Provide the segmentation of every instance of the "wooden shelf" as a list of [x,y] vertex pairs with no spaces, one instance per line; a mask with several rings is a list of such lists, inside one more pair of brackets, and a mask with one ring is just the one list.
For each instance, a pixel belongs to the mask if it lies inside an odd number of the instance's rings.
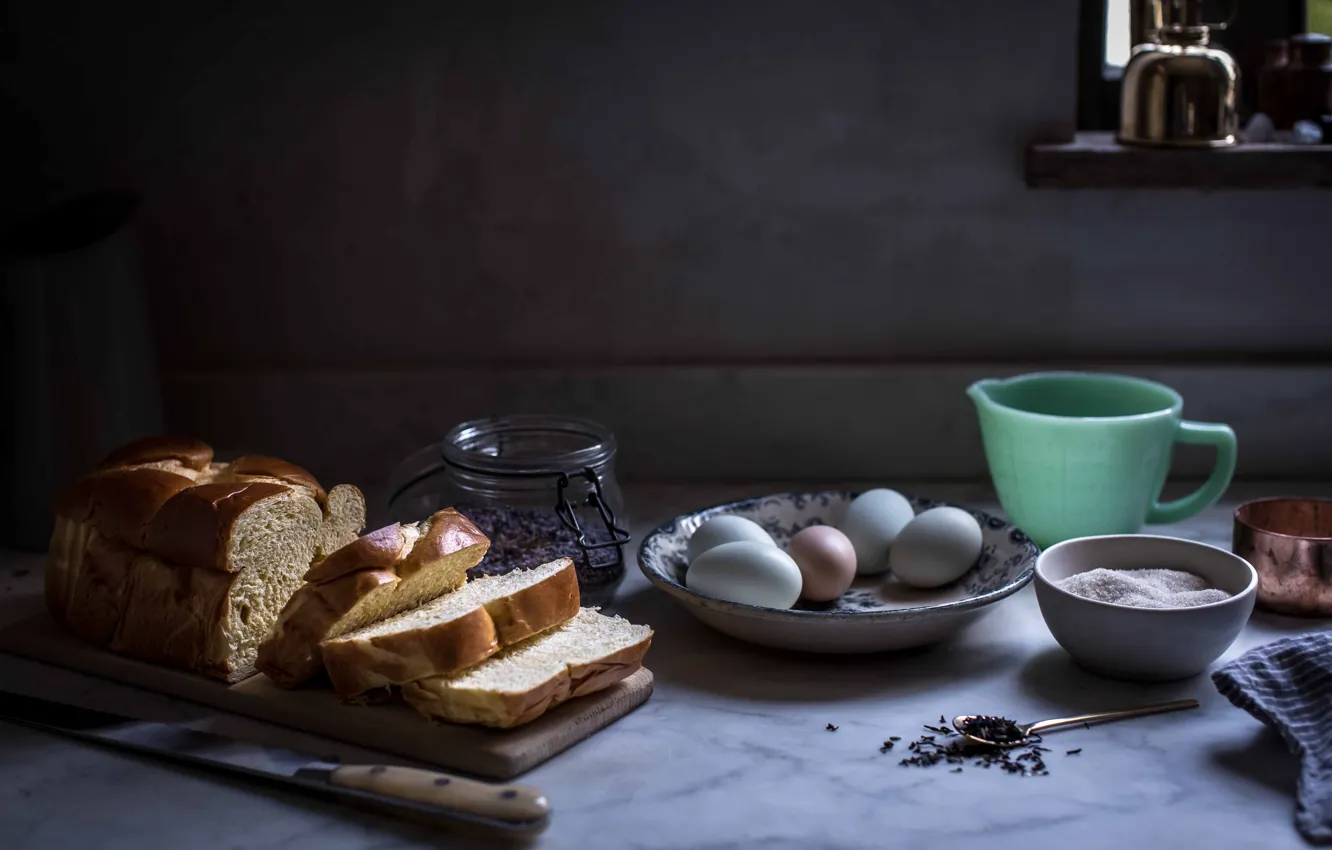
[[1059,144],[1039,144],[1028,149],[1026,159],[1026,182],[1029,187],[1065,189],[1127,188],[1276,189],[1309,188],[1332,188],[1332,145],[1240,144],[1230,148],[1188,150],[1127,147],[1117,144],[1110,132],[1078,133],[1072,142]]

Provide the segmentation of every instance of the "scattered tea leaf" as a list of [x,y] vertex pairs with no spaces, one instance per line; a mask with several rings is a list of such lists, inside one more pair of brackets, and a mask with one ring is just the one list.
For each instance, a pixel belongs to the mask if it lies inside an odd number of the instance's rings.
[[[959,773],[968,761],[975,767],[987,768],[996,767],[1006,773],[1022,776],[1049,776],[1049,771],[1042,755],[1052,750],[1039,744],[1043,742],[1039,735],[1023,736],[1020,728],[1014,721],[998,717],[975,717],[963,730],[985,740],[1013,743],[1017,746],[1002,747],[979,743],[968,738],[957,737],[957,732],[948,727],[923,724],[924,729],[930,732],[907,744],[910,755],[899,760],[898,765],[905,767],[928,767],[940,764],[951,765],[949,773]],[[888,753],[901,736],[890,736],[879,749],[881,753]]]

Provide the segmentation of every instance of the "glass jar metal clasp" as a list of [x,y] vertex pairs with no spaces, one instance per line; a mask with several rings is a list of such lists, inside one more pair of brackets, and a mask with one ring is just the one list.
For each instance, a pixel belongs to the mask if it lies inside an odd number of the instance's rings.
[[563,524],[577,535],[577,543],[585,551],[615,547],[619,548],[630,541],[630,532],[616,525],[615,513],[603,496],[600,478],[590,465],[574,476],[586,480],[590,486],[584,504],[595,509],[610,536],[610,540],[600,543],[593,543],[588,540],[586,534],[578,520],[575,507],[565,493],[572,480],[568,473],[560,472],[558,476],[556,513]]

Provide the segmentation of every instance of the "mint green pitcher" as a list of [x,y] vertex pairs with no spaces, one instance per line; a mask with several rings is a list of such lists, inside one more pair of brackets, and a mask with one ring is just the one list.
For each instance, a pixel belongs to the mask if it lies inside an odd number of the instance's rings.
[[[1121,375],[1081,372],[1049,372],[978,381],[966,391],[977,407],[987,464],[1001,504],[1011,520],[1042,547],[1075,537],[1138,532],[1144,523],[1161,524],[1181,521],[1213,505],[1228,487],[1236,465],[1236,437],[1227,425],[1182,420],[1183,399],[1175,390],[1156,382]],[[1175,442],[1216,446],[1218,459],[1208,479],[1197,491],[1179,500],[1163,503],[1158,500],[1169,471]]]

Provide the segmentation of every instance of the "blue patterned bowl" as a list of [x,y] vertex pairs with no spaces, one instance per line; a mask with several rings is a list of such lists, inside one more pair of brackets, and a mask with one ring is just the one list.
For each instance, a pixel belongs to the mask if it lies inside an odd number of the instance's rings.
[[[841,490],[812,493],[783,493],[719,505],[676,518],[649,533],[639,547],[639,567],[652,583],[683,603],[696,617],[715,629],[745,641],[773,647],[825,653],[854,653],[892,650],[933,643],[959,631],[995,603],[1015,593],[1031,580],[1039,548],[1020,530],[995,516],[963,507],[979,521],[983,536],[983,550],[975,565],[954,584],[927,590],[911,588],[891,578],[871,577],[860,579],[836,601],[819,605],[802,602],[790,610],[771,609],[716,599],[685,587],[687,540],[703,522],[722,513],[742,516],[758,522],[784,550],[795,533],[814,524],[838,525],[849,502],[858,494]],[[947,503],[908,496],[916,513]]]

